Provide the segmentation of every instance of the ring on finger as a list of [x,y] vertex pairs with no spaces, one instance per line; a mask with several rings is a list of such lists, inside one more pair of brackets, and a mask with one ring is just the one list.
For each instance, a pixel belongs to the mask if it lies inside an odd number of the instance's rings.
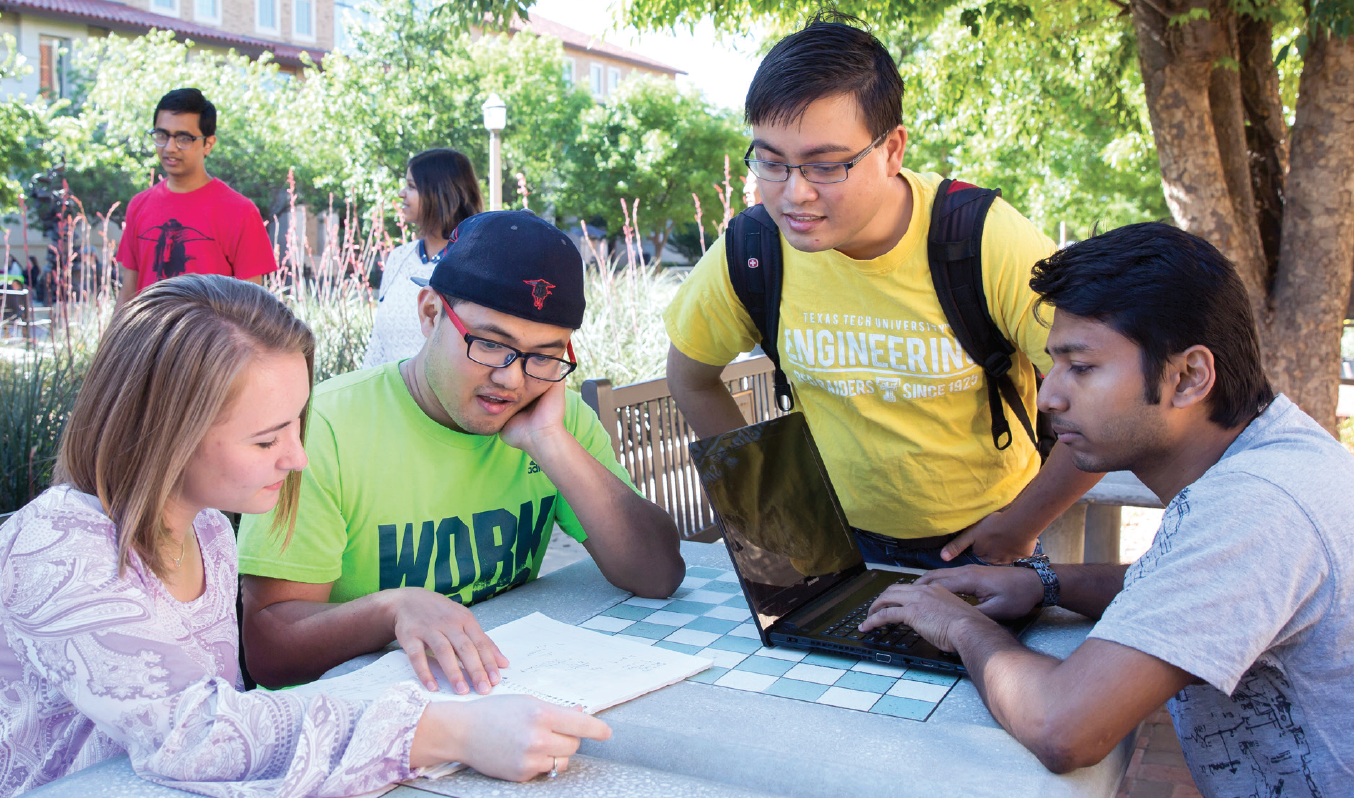
[[558,775],[558,761],[557,757],[551,757],[552,761],[552,766],[550,770],[547,775],[551,779],[555,779]]

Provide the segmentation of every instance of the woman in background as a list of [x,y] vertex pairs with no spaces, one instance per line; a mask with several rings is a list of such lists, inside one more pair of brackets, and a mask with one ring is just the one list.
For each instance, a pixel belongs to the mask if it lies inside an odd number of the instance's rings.
[[404,222],[416,227],[420,237],[395,249],[387,257],[378,290],[379,301],[372,333],[362,367],[366,368],[412,357],[419,351],[424,341],[417,314],[417,298],[420,287],[411,281],[411,277],[429,278],[436,262],[462,220],[483,210],[482,198],[472,165],[464,155],[454,149],[429,149],[410,158],[403,189],[399,192]]
[[519,780],[566,766],[581,737],[606,738],[610,730],[598,719],[518,695],[434,704],[413,680],[392,686],[372,702],[264,691],[241,692],[236,614],[237,560],[233,531],[221,512],[265,513],[277,506],[275,533],[290,536],[295,518],[314,353],[312,332],[262,287],[219,275],[184,275],[152,284],[119,310],[100,343],[62,437],[54,485],[0,526],[0,798],[13,796],[126,751],[137,774],[153,782],[214,796],[343,796],[367,792],[410,777],[416,768],[448,761],[462,761],[489,775]]

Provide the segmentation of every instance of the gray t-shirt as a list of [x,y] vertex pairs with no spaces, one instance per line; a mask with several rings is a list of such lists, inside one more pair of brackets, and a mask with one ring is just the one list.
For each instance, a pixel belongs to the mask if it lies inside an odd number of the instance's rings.
[[1196,784],[1205,797],[1266,796],[1341,798],[1354,795],[1354,561],[1354,457],[1287,398],[1281,396],[1239,436],[1212,468],[1170,501],[1151,548],[1127,570],[1124,588],[1089,635],[1140,650],[1181,668],[1207,683],[1186,687],[1167,704]]

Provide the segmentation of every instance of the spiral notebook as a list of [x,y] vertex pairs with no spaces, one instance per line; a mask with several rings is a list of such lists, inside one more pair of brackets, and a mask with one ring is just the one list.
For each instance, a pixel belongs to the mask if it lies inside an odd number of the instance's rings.
[[[500,672],[502,679],[488,695],[523,694],[564,706],[579,706],[590,715],[685,679],[712,666],[713,661],[661,648],[651,647],[559,622],[537,612],[487,632],[511,665]],[[406,654],[399,649],[354,672],[292,688],[292,695],[325,694],[340,698],[372,700],[390,686],[403,681],[419,682]],[[426,692],[433,701],[468,701],[486,697],[474,692],[457,696],[435,659],[429,659],[439,684],[438,692]]]

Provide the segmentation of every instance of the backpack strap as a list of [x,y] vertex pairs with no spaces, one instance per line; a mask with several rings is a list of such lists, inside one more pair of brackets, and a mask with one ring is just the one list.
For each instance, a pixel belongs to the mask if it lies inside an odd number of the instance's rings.
[[793,409],[794,401],[788,379],[781,367],[778,349],[778,328],[783,274],[780,232],[762,204],[758,204],[745,210],[730,220],[725,232],[726,261],[733,290],[749,314],[762,338],[761,347],[774,365],[773,380],[777,406],[786,413]]
[[1009,373],[1016,348],[1009,342],[991,317],[983,286],[981,255],[982,238],[986,214],[1000,193],[1000,189],[984,189],[969,184],[946,179],[939,186],[933,207],[928,239],[928,258],[936,294],[955,337],[968,355],[983,368],[987,383],[993,441],[998,450],[1005,450],[1012,443],[1012,433],[1002,403],[1009,405],[1042,457],[1046,457],[1052,441],[1041,442]]

